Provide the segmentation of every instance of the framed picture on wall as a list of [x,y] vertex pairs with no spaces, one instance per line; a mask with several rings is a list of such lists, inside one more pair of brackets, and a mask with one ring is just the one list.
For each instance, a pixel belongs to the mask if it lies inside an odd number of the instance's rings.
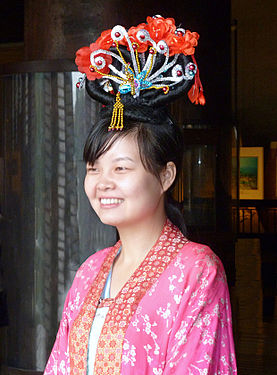
[[264,199],[264,152],[263,147],[241,147],[240,150],[240,199]]

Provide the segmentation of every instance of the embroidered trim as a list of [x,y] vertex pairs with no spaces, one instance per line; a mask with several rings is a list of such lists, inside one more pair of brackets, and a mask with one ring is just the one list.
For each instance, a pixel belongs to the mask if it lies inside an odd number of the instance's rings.
[[[148,253],[144,260],[118,294],[116,298],[106,301],[110,307],[101,334],[98,344],[94,372],[95,375],[111,374],[116,375],[120,375],[122,348],[125,334],[131,319],[137,308],[141,299],[162,274],[169,264],[176,256],[185,243],[189,242],[175,226],[167,219],[161,235],[153,247]],[[104,262],[86,298],[82,308],[71,329],[69,341],[71,374],[76,375],[85,375],[87,364],[87,352],[89,333],[99,299],[111,266],[121,244],[119,241],[111,250]]]
[[111,250],[108,254],[99,272],[90,288],[80,312],[73,324],[70,331],[69,340],[70,366],[70,374],[77,375],[86,374],[87,362],[87,354],[89,334],[98,304],[104,285],[114,259],[121,244],[118,242]]

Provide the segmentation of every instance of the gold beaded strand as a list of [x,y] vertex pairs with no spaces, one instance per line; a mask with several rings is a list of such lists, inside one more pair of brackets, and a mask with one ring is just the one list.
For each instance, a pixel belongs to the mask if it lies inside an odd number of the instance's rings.
[[124,81],[124,79],[120,77],[105,73],[102,72],[98,70],[96,66],[92,65],[91,66],[94,70],[94,71],[103,76],[113,78],[118,79],[122,81]]
[[140,64],[138,52],[139,45],[138,43],[133,43],[133,45],[135,44],[136,48],[134,49],[135,51],[135,56],[137,64],[139,74],[140,72],[141,74],[141,69]]
[[120,97],[120,93],[119,91],[116,95],[116,100],[113,109],[112,117],[110,125],[108,129],[109,131],[112,130],[116,129],[117,130],[122,130],[123,128],[123,112],[124,106],[121,101]]

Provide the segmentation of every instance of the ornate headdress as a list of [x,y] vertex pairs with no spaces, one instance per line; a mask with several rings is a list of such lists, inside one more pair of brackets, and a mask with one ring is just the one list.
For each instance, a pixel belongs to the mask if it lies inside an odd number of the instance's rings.
[[86,80],[87,91],[95,99],[106,105],[113,104],[113,109],[110,130],[123,128],[123,112],[124,106],[127,102],[133,105],[159,107],[181,95],[191,87],[188,93],[189,98],[193,103],[204,105],[205,101],[203,90],[199,75],[199,71],[194,57],[195,47],[198,43],[199,35],[195,32],[191,32],[182,28],[176,28],[174,18],[152,17],[147,17],[147,22],[131,27],[128,31],[122,26],[117,25],[112,29],[103,31],[98,39],[88,47],[83,47],[76,52],[76,63],[80,72],[85,73],[76,85],[81,88]]

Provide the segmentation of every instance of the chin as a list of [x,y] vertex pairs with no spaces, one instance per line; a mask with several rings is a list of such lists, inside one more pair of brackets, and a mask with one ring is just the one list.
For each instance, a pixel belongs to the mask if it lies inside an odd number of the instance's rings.
[[101,215],[100,217],[99,215],[99,217],[100,220],[103,224],[117,227],[118,225],[122,224],[122,221],[117,218],[111,218],[105,217]]

